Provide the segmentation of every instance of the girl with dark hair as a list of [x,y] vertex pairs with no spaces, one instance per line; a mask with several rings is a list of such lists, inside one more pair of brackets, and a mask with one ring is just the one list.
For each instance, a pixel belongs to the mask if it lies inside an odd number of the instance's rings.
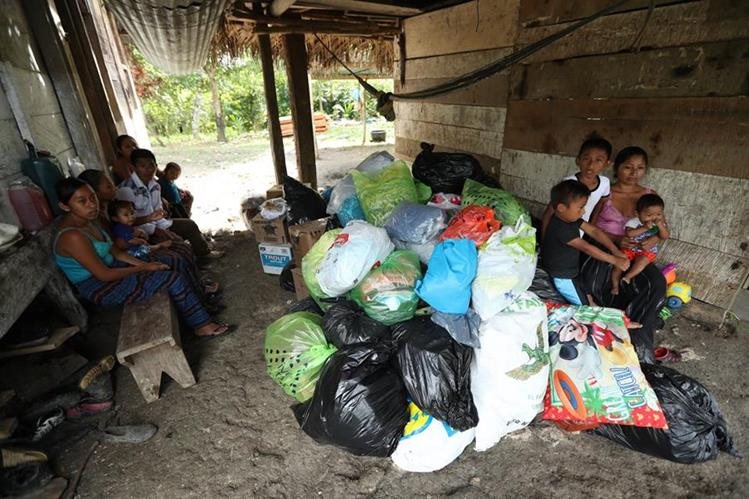
[[112,168],[112,174],[116,184],[118,184],[129,178],[133,171],[133,167],[130,158],[132,151],[138,148],[138,144],[134,138],[128,135],[120,135],[115,140],[115,146],[116,158],[115,163]]
[[115,246],[107,232],[101,228],[97,222],[99,215],[99,202],[93,189],[84,181],[73,178],[66,178],[57,183],[57,192],[61,208],[65,213],[59,224],[59,230],[53,245],[54,261],[85,299],[102,306],[112,306],[143,302],[162,290],[168,292],[182,320],[199,336],[211,336],[226,333],[230,329],[229,325],[216,322],[211,318],[193,287],[179,271],[170,269],[166,264],[156,261],[146,262],[133,257]]
[[[631,333],[640,361],[653,362],[653,336],[658,318],[658,313],[664,302],[666,287],[665,278],[654,264],[649,265],[629,283],[623,283],[616,294],[612,294],[612,265],[589,258],[584,263],[581,270],[582,279],[599,305],[623,309],[632,320],[642,324],[642,328]],[[622,249],[632,249],[636,243],[625,234],[625,224],[636,215],[637,200],[644,194],[655,193],[652,189],[639,185],[648,168],[648,155],[642,148],[633,146],[622,149],[615,158],[614,169],[616,180],[612,185],[610,197],[599,202],[590,220]],[[645,251],[649,250],[660,242],[659,236],[655,235],[639,243],[638,247]]]

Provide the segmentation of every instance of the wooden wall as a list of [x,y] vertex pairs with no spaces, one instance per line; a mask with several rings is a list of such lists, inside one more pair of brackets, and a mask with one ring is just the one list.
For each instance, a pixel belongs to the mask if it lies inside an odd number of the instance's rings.
[[[471,2],[409,19],[404,22],[406,50],[405,83],[400,83],[400,63],[396,62],[396,92],[407,92],[426,88],[476,69],[511,52],[516,34],[519,0],[483,0],[477,4]],[[411,159],[418,154],[420,141],[437,144],[437,150],[468,152],[478,157],[487,172],[498,176],[502,151],[509,90],[509,72],[503,72],[466,89],[425,100],[396,102],[396,152],[401,157]]]
[[[547,201],[549,188],[564,175],[575,170],[574,157],[583,138],[594,130],[609,139],[617,149],[630,145],[642,146],[651,154],[651,169],[644,183],[656,189],[666,201],[672,233],[660,259],[679,263],[679,277],[692,284],[696,298],[725,307],[749,275],[749,229],[749,159],[749,100],[749,3],[726,0],[659,1],[642,34],[638,51],[631,47],[647,16],[647,1],[633,1],[625,11],[606,16],[541,51],[508,72],[471,88],[435,99],[439,102],[397,104],[396,151],[409,158],[416,154],[419,140],[434,141],[442,150],[453,149],[477,153],[507,189],[519,196],[538,215]],[[610,0],[530,0],[480,3],[477,24],[476,1],[406,20],[406,89],[419,88],[463,72],[465,65],[486,63],[505,52],[543,38],[608,4]],[[451,38],[461,53],[445,56]],[[479,37],[481,26],[494,26]],[[512,46],[506,46],[508,36],[514,36]]]

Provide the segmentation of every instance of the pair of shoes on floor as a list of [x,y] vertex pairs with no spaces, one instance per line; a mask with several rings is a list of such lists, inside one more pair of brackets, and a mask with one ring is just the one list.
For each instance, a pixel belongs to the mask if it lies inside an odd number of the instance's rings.
[[108,355],[100,360],[95,362],[87,367],[83,373],[78,383],[78,388],[83,391],[87,391],[89,387],[97,378],[110,371],[111,371],[115,364],[115,360],[112,355]]

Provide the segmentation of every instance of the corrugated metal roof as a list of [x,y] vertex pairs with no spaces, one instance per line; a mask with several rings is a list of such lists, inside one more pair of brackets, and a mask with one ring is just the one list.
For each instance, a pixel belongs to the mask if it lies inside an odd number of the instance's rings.
[[128,33],[139,50],[148,61],[165,72],[172,74],[186,74],[200,70],[208,58],[212,40],[229,0],[206,0],[202,1],[176,0],[105,0],[105,5],[114,15],[119,23]]

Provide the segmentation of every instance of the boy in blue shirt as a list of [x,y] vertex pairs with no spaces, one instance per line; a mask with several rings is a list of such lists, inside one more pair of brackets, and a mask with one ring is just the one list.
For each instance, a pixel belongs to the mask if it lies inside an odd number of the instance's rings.
[[169,162],[165,167],[162,174],[159,176],[158,181],[161,187],[161,196],[169,203],[173,218],[189,218],[191,214],[191,209],[193,198],[189,191],[180,189],[176,186],[175,182],[181,174],[181,166],[174,162]]
[[[598,228],[582,219],[590,192],[584,184],[576,180],[565,180],[552,187],[550,204],[553,212],[543,237],[542,252],[542,260],[544,268],[549,274],[555,287],[568,302],[575,305],[594,305],[589,292],[578,278],[581,251],[598,260],[609,263],[624,271],[629,268],[630,262],[609,237]],[[587,242],[581,238],[580,229],[611,252],[610,254]]]

